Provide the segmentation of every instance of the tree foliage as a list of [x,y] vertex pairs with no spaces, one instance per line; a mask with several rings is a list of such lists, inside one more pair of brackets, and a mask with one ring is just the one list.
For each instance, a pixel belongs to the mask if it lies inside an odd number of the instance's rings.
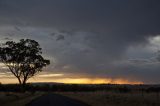
[[42,71],[42,68],[50,64],[50,61],[43,58],[42,55],[42,49],[40,47],[39,43],[34,40],[28,39],[21,39],[19,42],[9,41],[6,42],[4,47],[0,47],[0,61],[5,64],[16,78],[18,79],[19,83],[25,85],[27,80],[32,77],[37,73]]

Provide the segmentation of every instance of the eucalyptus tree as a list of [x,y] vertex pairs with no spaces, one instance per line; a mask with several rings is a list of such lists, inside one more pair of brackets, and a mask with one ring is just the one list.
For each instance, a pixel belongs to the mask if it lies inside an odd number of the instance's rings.
[[25,86],[28,79],[34,76],[38,73],[42,71],[43,67],[45,67],[50,64],[50,60],[44,59],[44,57],[42,55],[42,50],[38,42],[34,40],[28,39],[22,39],[18,42],[12,41],[8,41],[3,45],[5,46],[0,47],[0,62],[5,64],[8,68],[11,73],[18,79],[20,85],[21,85]]

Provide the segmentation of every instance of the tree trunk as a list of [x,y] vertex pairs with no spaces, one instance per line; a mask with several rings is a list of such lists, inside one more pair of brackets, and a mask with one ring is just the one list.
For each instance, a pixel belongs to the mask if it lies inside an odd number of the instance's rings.
[[18,77],[17,76],[20,86],[22,84],[21,79]]
[[26,80],[24,80],[22,84],[23,86],[24,88],[26,84]]
[[26,81],[27,81],[25,77],[22,83],[23,89],[25,89],[26,85]]
[[23,92],[21,93],[25,92],[25,83],[24,85],[22,81],[18,76],[17,78],[19,82],[20,92]]

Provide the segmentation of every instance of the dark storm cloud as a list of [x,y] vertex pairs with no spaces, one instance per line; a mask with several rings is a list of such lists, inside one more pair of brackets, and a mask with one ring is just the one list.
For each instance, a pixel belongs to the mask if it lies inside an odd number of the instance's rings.
[[66,38],[62,35],[58,35],[56,40],[59,41],[60,40],[64,40]]
[[[129,31],[134,30],[134,33],[139,32],[143,33],[144,32],[146,28],[155,32],[155,27],[160,25],[157,22],[160,16],[159,15],[159,1],[155,0],[154,1],[148,0],[136,0],[132,1],[124,0],[120,1],[116,0],[110,1],[102,0],[97,2],[97,0],[80,0],[82,1],[76,0],[70,0],[68,1],[64,0],[58,1],[60,0],[46,0],[45,2],[42,0],[17,0],[13,1],[7,0],[1,0],[0,5],[0,11],[2,15],[1,19],[2,18],[4,17],[3,21],[8,21],[10,24],[10,21],[15,21],[11,23],[19,24],[23,24],[47,26],[59,26],[82,28],[86,29],[90,29],[92,28],[96,30],[107,30],[111,32],[115,30],[120,31],[125,30]],[[9,20],[5,19],[8,18]],[[136,27],[138,26],[139,28]]]
[[[124,67],[129,67],[125,71],[123,66],[113,65],[114,62],[123,60],[126,56],[126,51],[128,47],[133,45],[148,44],[148,37],[153,37],[160,34],[160,13],[159,0],[104,0],[38,0],[0,0],[0,26],[13,26],[13,31],[6,33],[5,34],[1,32],[2,34],[7,35],[12,38],[16,36],[16,34],[20,34],[25,38],[28,36],[35,39],[39,40],[42,44],[44,46],[45,50],[49,52],[48,55],[53,56],[57,59],[57,64],[56,69],[60,68],[61,69],[67,66],[72,68],[72,72],[79,72],[91,74],[95,75],[100,74],[106,74],[112,76],[116,76],[117,74],[123,76],[130,75],[131,70],[141,70],[143,69],[142,73],[146,72],[149,73],[152,71],[146,71],[142,68],[134,68],[130,65]],[[42,32],[43,30],[48,28],[51,30]],[[136,77],[140,72],[138,71],[137,73],[133,73]],[[56,28],[59,31],[51,31]],[[142,63],[147,60],[139,61],[137,61]],[[140,78],[146,78],[145,75]],[[15,36],[9,36],[14,34]],[[133,60],[132,62],[138,62]],[[117,72],[117,70],[121,70]],[[117,68],[120,67],[121,69]]]

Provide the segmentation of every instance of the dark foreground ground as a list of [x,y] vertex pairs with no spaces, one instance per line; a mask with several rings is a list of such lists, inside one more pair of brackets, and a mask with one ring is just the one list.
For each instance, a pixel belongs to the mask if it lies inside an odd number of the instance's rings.
[[160,106],[160,85],[126,85],[106,84],[95,85],[91,84],[67,84],[41,83],[37,83],[33,84],[27,84],[26,88],[26,92],[23,91],[19,85],[13,84],[5,84],[7,85],[0,84],[0,106],[44,106],[86,106],[86,104],[90,105],[91,106]]
[[63,96],[56,94],[54,94],[50,93],[52,94],[47,94],[37,98],[36,99],[32,101],[28,104],[25,106],[90,106],[88,105],[73,99]]

